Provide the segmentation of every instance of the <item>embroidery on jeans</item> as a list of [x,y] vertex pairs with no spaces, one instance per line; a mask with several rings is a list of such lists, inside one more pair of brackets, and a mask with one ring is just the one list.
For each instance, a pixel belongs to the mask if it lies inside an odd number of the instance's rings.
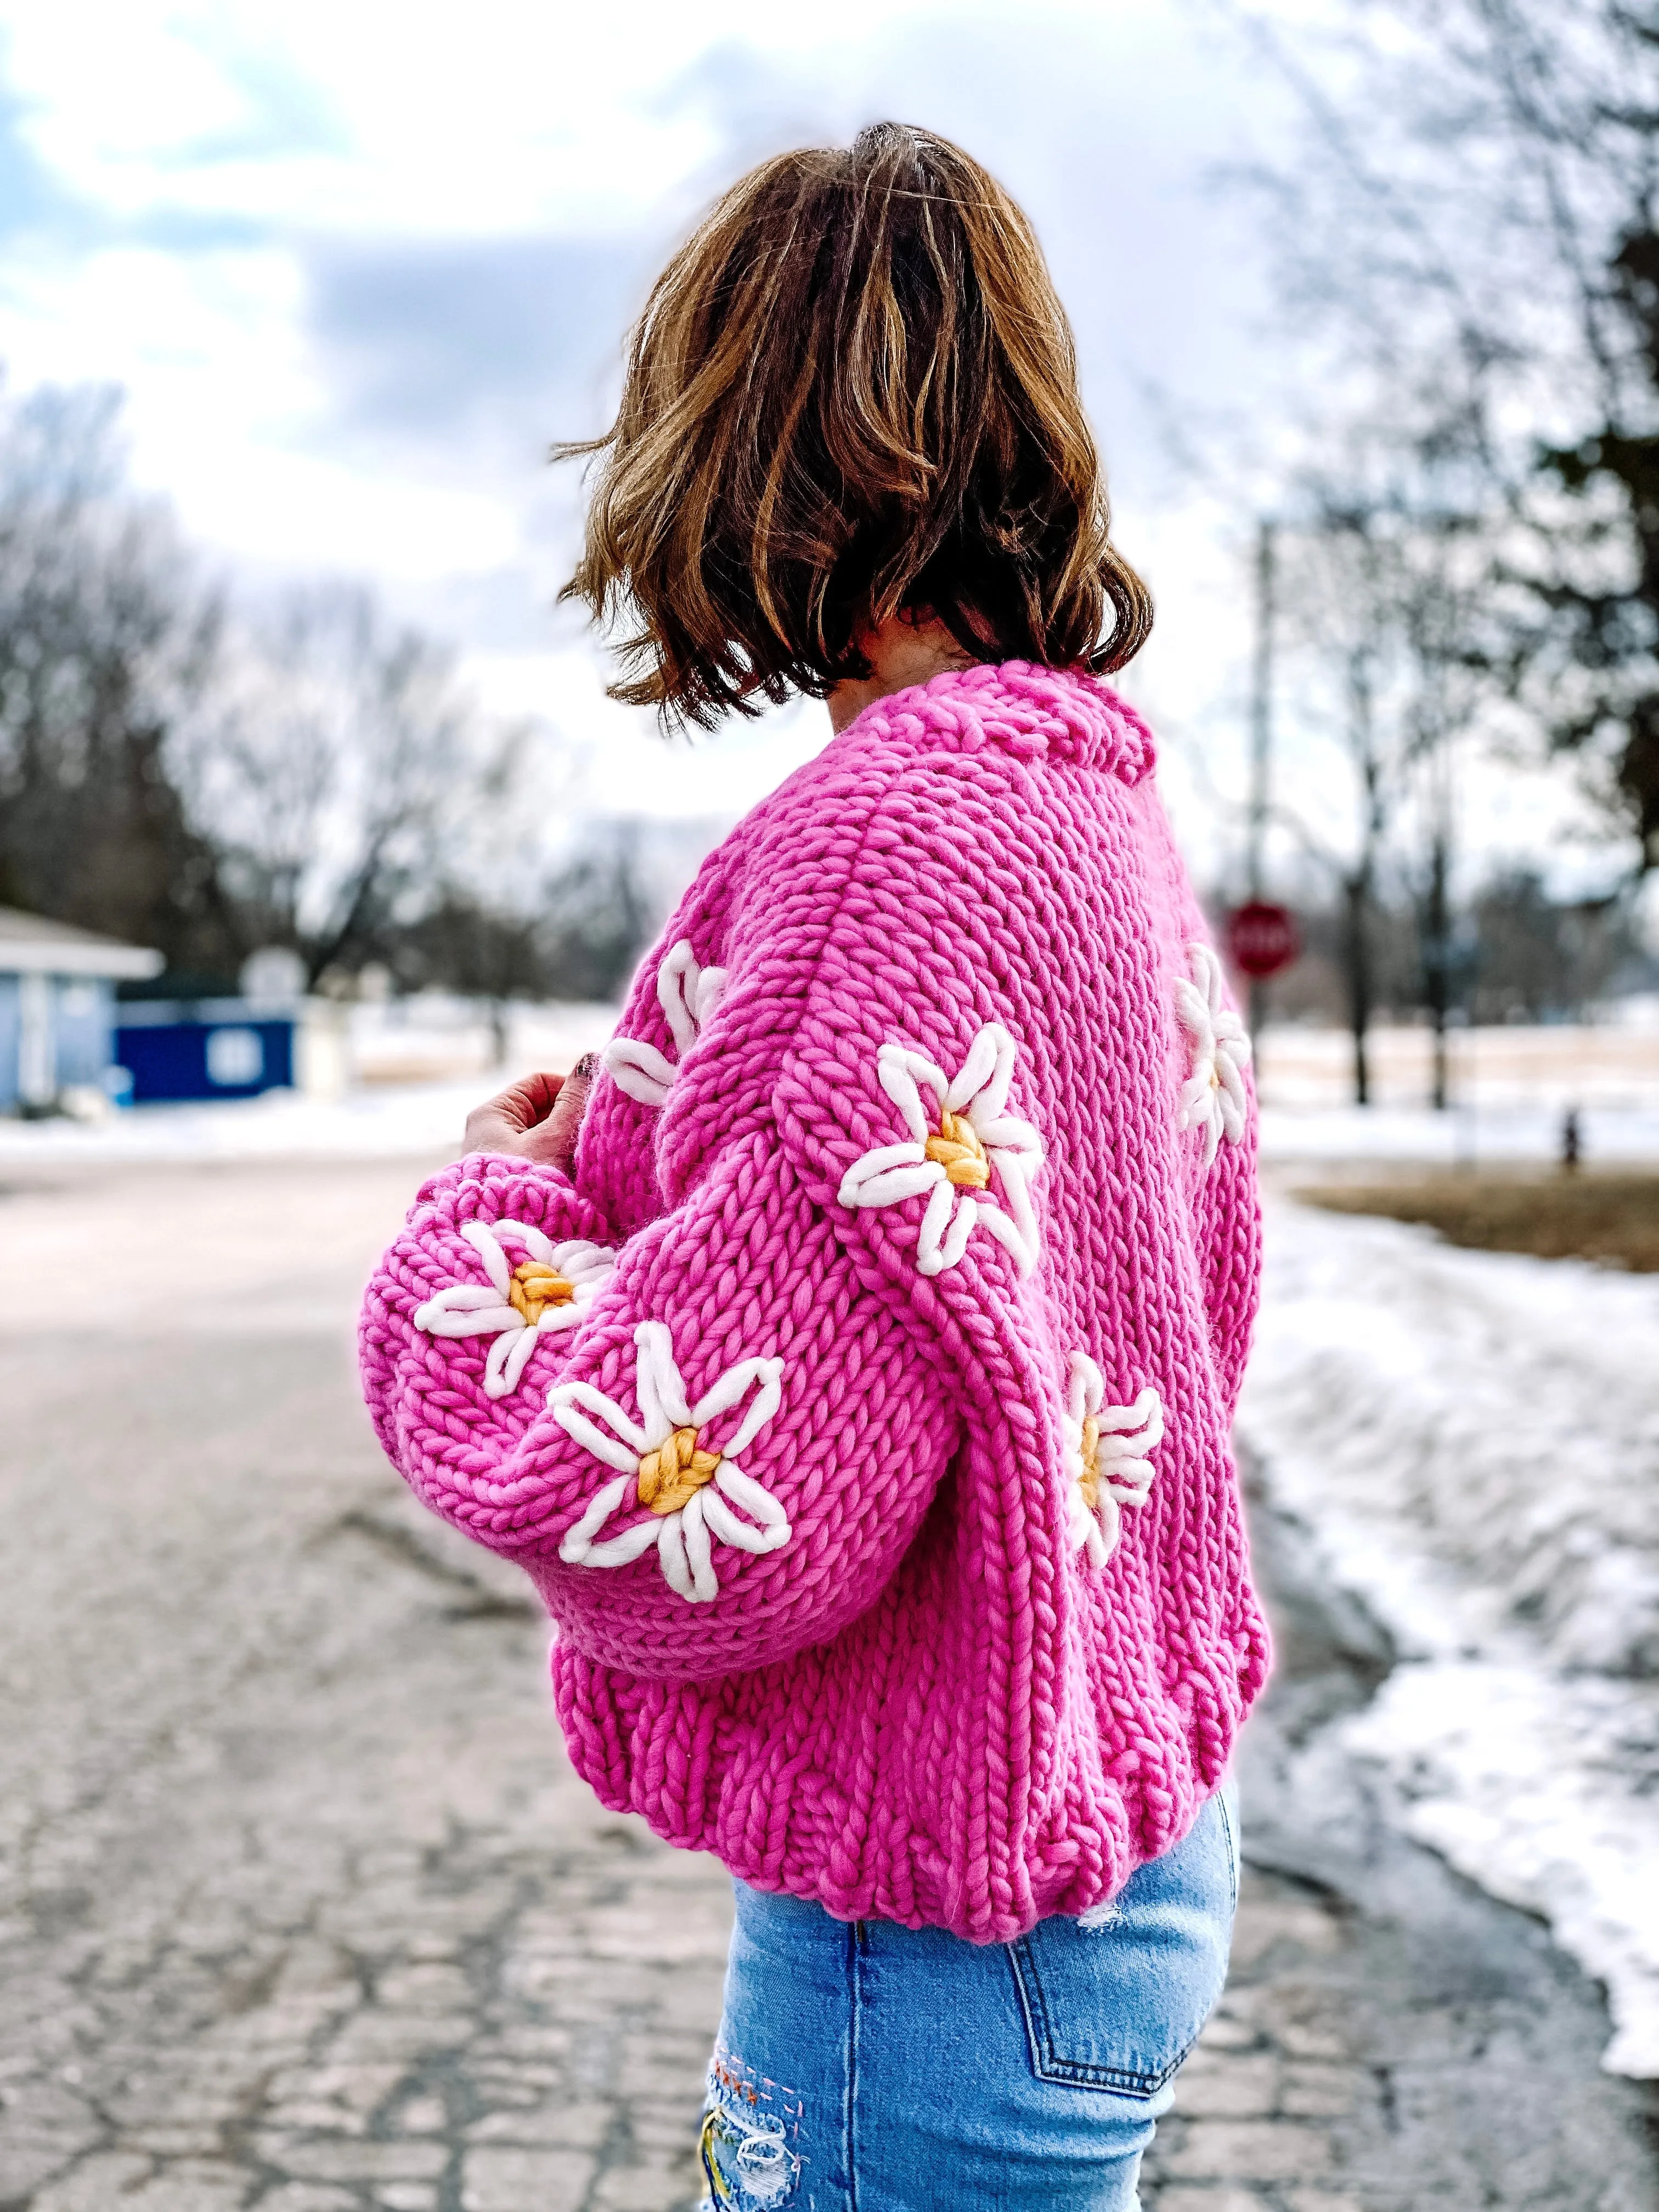
[[708,2069],[707,2100],[698,2145],[707,2191],[698,2212],[779,2212],[793,2191],[804,2164],[799,2148],[803,2105],[798,2093],[771,2081],[718,2046]]

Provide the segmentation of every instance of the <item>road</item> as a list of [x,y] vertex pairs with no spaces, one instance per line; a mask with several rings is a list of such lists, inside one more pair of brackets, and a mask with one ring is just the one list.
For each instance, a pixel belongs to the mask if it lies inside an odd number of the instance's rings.
[[[421,1515],[380,1458],[357,1403],[349,1341],[358,1285],[414,1187],[408,1162],[34,1170],[0,1194],[4,1738],[0,1747],[0,2212],[678,2212],[695,2200],[691,2148],[730,1911],[724,1874],[597,1807],[566,1766],[544,1696],[544,1631],[515,1577]],[[1295,1531],[1262,1517],[1256,1539],[1274,1594],[1286,1664],[1244,1759],[1249,1869],[1233,1981],[1148,2166],[1146,2212],[1403,2212],[1419,2206],[1656,2212],[1652,2096],[1595,2070],[1607,2026],[1599,1998],[1524,1917],[1493,1905],[1393,1834],[1328,1735],[1388,1668],[1374,1631],[1308,1581]]]

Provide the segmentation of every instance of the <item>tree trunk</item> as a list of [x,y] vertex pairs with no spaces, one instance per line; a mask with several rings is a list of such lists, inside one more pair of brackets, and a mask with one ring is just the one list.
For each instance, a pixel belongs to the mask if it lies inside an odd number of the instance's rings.
[[1450,956],[1448,889],[1449,858],[1446,836],[1437,831],[1431,844],[1428,896],[1425,904],[1423,958],[1425,994],[1430,1012],[1432,1034],[1431,1104],[1436,1112],[1447,1110],[1449,1101],[1447,1030],[1450,994]]
[[1367,865],[1344,880],[1346,910],[1346,935],[1355,1104],[1366,1108],[1370,1103],[1370,1079],[1368,1047],[1368,1032],[1373,1009],[1373,979],[1370,937],[1370,870]]

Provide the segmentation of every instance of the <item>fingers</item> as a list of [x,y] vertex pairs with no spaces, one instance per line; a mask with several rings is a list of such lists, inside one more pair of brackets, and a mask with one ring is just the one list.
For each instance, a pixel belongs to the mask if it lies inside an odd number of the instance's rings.
[[489,1103],[517,1118],[519,1127],[526,1130],[545,1120],[554,1109],[568,1078],[543,1071],[524,1076]]
[[465,1143],[466,1153],[483,1152],[523,1158],[568,1172],[573,1161],[582,1115],[597,1066],[595,1056],[587,1053],[568,1077],[539,1071],[523,1078],[473,1110],[465,1124]]
[[553,1163],[568,1175],[573,1166],[580,1126],[597,1065],[595,1054],[584,1054],[560,1090],[546,1125],[553,1152]]

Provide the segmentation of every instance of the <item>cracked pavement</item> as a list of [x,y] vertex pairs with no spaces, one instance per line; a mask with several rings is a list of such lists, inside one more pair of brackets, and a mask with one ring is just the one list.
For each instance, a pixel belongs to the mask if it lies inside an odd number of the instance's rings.
[[[428,1519],[380,1460],[357,1401],[349,1340],[359,1283],[417,1181],[408,1161],[15,1171],[0,1200],[0,1486],[5,1589],[0,1656],[8,1720],[0,1759],[0,2212],[679,2212],[696,2199],[692,2147],[730,1918],[725,1875],[599,1808],[565,1764],[544,1691],[544,1629],[519,1577]],[[1293,1528],[1258,1527],[1286,1663],[1245,1756],[1247,1877],[1233,1980],[1146,2168],[1146,2212],[1401,2212],[1418,2205],[1656,2212],[1652,2093],[1595,2071],[1606,2024],[1598,1997],[1525,1917],[1493,1905],[1391,1833],[1328,1732],[1387,1669],[1372,1633],[1308,1581]]]

